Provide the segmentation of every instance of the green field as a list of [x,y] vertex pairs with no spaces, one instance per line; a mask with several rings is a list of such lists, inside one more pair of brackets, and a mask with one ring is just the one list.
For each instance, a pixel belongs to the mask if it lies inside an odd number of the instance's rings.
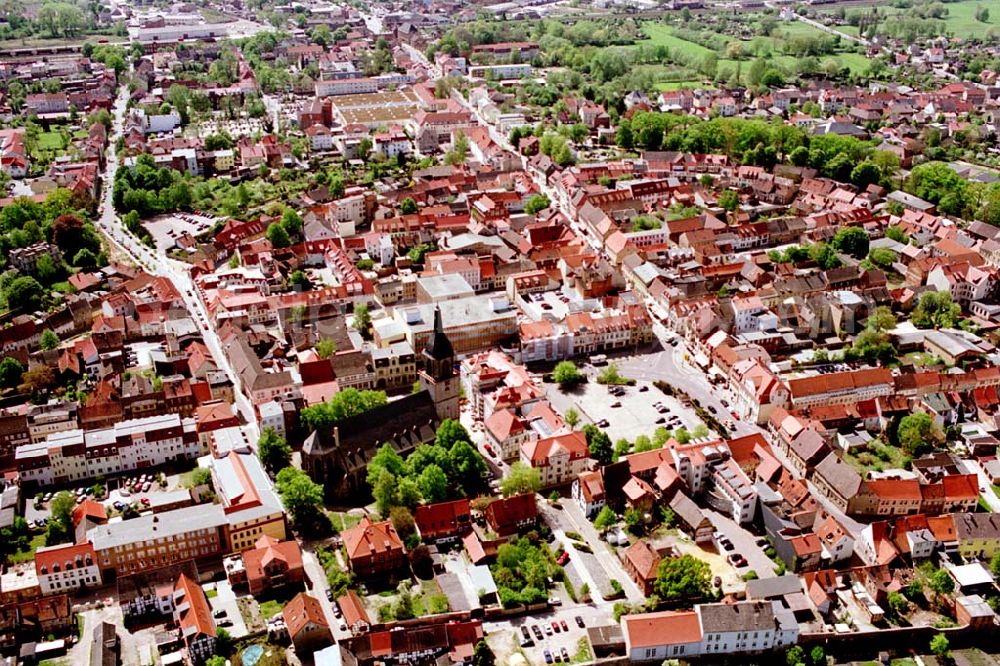
[[[666,46],[670,51],[694,62],[699,62],[712,53],[717,54],[719,66],[737,67],[737,60],[723,58],[723,54],[701,45],[678,37],[671,26],[662,23],[648,22],[643,24],[643,30],[648,38],[638,44],[649,46]],[[786,37],[826,35],[815,27],[797,21],[780,24],[772,37],[756,37],[752,40],[741,40],[750,52],[752,43],[768,43],[773,54],[768,57],[775,63],[790,70],[794,68],[799,59],[795,56],[780,54],[780,41]],[[867,69],[869,60],[865,55],[851,51],[847,51],[818,58],[822,64],[832,60],[848,67],[853,73],[862,73]],[[742,62],[745,68],[753,57],[749,57]],[[736,42],[738,38],[721,35]]]
[[[991,29],[1000,31],[1000,9],[995,2],[983,2],[979,0],[960,0],[956,2],[949,2],[944,5],[948,12],[948,16],[942,19],[945,23],[947,31],[956,37],[965,38],[983,38]],[[887,15],[906,14],[905,10],[877,3],[879,7],[879,11]],[[976,9],[982,7],[990,10],[990,15],[988,21],[984,22],[977,21],[975,17]],[[841,26],[836,29],[849,34],[857,34],[857,28],[852,26]],[[848,14],[854,9],[865,9],[868,5],[860,5],[846,9]],[[835,8],[824,11],[837,11]]]
[[656,90],[661,91],[668,91],[684,89],[693,89],[698,88],[707,90],[711,90],[715,88],[712,84],[696,80],[687,80],[685,81],[666,81],[660,82],[655,85]]

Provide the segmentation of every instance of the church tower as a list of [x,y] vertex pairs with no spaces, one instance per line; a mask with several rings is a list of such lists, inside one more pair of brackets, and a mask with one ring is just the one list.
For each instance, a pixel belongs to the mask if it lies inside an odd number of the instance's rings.
[[439,307],[435,307],[434,330],[423,353],[423,368],[419,375],[421,388],[428,391],[435,405],[438,417],[442,420],[449,418],[458,420],[459,416],[459,380],[454,371],[455,354],[451,343],[444,331]]

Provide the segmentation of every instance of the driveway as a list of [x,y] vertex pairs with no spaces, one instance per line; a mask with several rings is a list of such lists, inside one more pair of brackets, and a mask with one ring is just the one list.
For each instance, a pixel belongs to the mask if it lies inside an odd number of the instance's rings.
[[969,474],[976,474],[980,495],[989,506],[991,511],[995,513],[1000,513],[1000,499],[993,490],[992,485],[983,468],[978,461],[971,459],[962,459],[961,463]]
[[228,620],[232,622],[231,626],[224,627],[234,639],[243,637],[249,633],[237,602],[237,597],[228,580],[223,580],[204,586],[207,593],[214,586],[216,593],[209,601],[214,618],[216,611],[225,611],[225,616],[215,620],[217,624]]
[[752,570],[761,578],[769,578],[775,576],[774,570],[775,564],[756,543],[757,537],[730,518],[710,508],[705,508],[703,511],[718,531],[727,536],[734,546],[732,551],[721,550],[720,554],[727,558],[730,553],[740,553],[747,559],[747,565],[736,569],[741,576]]
[[327,591],[329,587],[325,572],[312,549],[308,547],[303,547],[303,563],[307,580],[308,593],[318,599],[328,623],[331,628],[336,639],[339,640],[350,636],[350,631],[341,631],[339,627],[340,623],[334,613],[334,602],[330,602],[327,598]]
[[[578,566],[578,571],[582,580],[603,597],[611,596],[613,592],[610,583],[611,579],[617,580],[621,585],[628,601],[635,603],[645,602],[645,597],[624,570],[617,555],[610,545],[602,540],[590,521],[586,519],[578,505],[570,499],[564,499],[558,509],[543,500],[538,501],[541,512],[551,526],[558,541],[562,543],[570,553],[572,562]],[[581,551],[573,547],[573,542],[566,535],[566,531],[578,533],[592,550],[592,554]]]

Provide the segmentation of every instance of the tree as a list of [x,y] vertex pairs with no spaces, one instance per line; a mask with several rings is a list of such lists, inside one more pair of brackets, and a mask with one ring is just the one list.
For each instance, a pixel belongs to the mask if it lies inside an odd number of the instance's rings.
[[944,291],[926,291],[921,295],[917,305],[911,313],[911,322],[916,326],[922,328],[950,328],[955,326],[961,314],[961,307],[953,301],[950,292]]
[[408,508],[401,506],[396,506],[391,509],[389,513],[389,519],[399,535],[404,541],[409,537],[416,533],[416,528],[415,521],[412,514]]
[[74,256],[73,254],[72,264],[77,267],[85,269],[90,269],[95,267],[99,261],[97,257],[90,249],[85,248],[78,250]]
[[882,179],[882,174],[881,170],[875,163],[868,161],[864,161],[853,168],[850,175],[851,182],[858,187],[863,189],[873,184],[877,184]]
[[613,457],[613,447],[609,436],[603,431],[593,424],[588,424],[583,427],[583,431],[586,436],[590,457],[596,460],[603,465],[610,464]]
[[220,655],[214,655],[205,660],[204,666],[226,666],[227,661],[226,658]]
[[417,203],[411,197],[405,197],[400,203],[400,212],[405,215],[413,214],[417,213],[418,209]]
[[927,413],[917,412],[906,416],[901,419],[897,430],[897,437],[899,444],[909,456],[917,455],[929,449],[937,440],[933,420]]
[[71,538],[73,528],[72,515],[76,505],[76,497],[68,491],[61,491],[51,501],[50,508],[51,518],[47,526],[46,539],[46,545],[52,545],[63,542]]
[[909,607],[909,603],[905,597],[900,592],[894,591],[890,591],[887,597],[887,600],[890,610],[895,616],[900,617],[905,615]]
[[573,362],[566,360],[557,364],[552,375],[553,381],[559,385],[562,390],[569,389],[583,381],[584,377],[579,371]]
[[56,348],[60,345],[60,340],[57,334],[56,334],[50,329],[45,329],[42,334],[39,343],[42,350],[51,350]]
[[258,454],[265,468],[274,475],[289,465],[291,461],[292,451],[286,440],[282,437],[271,427],[267,427],[263,431],[258,441]]
[[17,386],[21,383],[24,372],[24,367],[17,359],[11,356],[5,356],[0,363],[0,386],[7,388],[13,388]]
[[336,351],[337,347],[335,341],[329,338],[325,338],[318,341],[315,346],[317,354],[321,359],[329,359]]
[[833,244],[836,249],[858,259],[865,257],[869,251],[869,239],[867,234],[862,227],[842,227],[836,233],[833,240]]
[[458,420],[449,418],[442,421],[436,432],[435,437],[434,444],[446,450],[450,450],[455,444],[461,441],[466,442],[472,442],[467,430],[461,424]]
[[932,653],[939,657],[944,658],[950,653],[950,644],[948,639],[943,633],[937,633],[931,640],[929,646]]
[[38,366],[25,372],[22,376],[22,382],[17,389],[23,393],[38,394],[50,388],[55,382],[55,374],[52,368],[48,366]]
[[726,210],[731,212],[736,211],[739,205],[739,197],[737,193],[731,190],[726,190],[719,194],[718,201],[719,206]]
[[346,388],[335,394],[328,402],[310,406],[301,410],[300,415],[303,423],[310,432],[316,430],[329,430],[337,423],[345,419],[374,409],[387,403],[385,391],[362,391],[352,388]]
[[886,230],[886,236],[895,241],[904,244],[908,244],[910,240],[908,235],[897,225],[891,225]]
[[677,558],[666,558],[660,562],[656,580],[654,582],[654,590],[660,598],[666,601],[697,599],[704,598],[711,592],[711,569],[707,563],[690,555],[684,555]]
[[221,656],[230,656],[233,650],[233,641],[228,631],[225,628],[219,627],[216,630],[215,652]]
[[550,200],[545,194],[536,194],[529,198],[525,205],[525,213],[533,215],[546,209],[552,204]]
[[786,651],[785,658],[787,666],[797,666],[805,663],[805,651],[801,646],[795,645],[790,648]]
[[480,639],[475,645],[474,652],[472,659],[472,666],[495,666],[496,662],[495,655],[488,645],[485,640]]
[[282,227],[289,236],[297,235],[302,231],[303,225],[303,221],[300,215],[292,208],[286,207],[282,215],[281,224]]
[[897,258],[896,253],[890,249],[882,248],[871,248],[868,254],[867,260],[871,265],[887,271],[892,268]]
[[[565,423],[571,427],[569,428],[574,428],[579,422],[580,416],[576,409],[571,407],[567,410],[563,416]],[[2,368],[0,368],[0,375],[2,375]]]
[[928,582],[929,587],[938,595],[947,595],[954,591],[955,587],[955,582],[947,570],[943,569],[937,569],[931,575]]
[[275,485],[286,509],[299,529],[314,530],[320,526],[320,520],[324,515],[321,510],[323,498],[323,487],[312,481],[305,472],[289,466],[278,472]]
[[451,473],[451,485],[468,495],[483,486],[483,480],[487,472],[485,461],[473,445],[468,440],[459,440],[452,445],[448,452],[448,460]]
[[367,337],[371,323],[371,318],[367,304],[363,303],[355,303],[353,310],[353,317],[352,326],[362,334],[362,337]]
[[540,473],[537,469],[518,461],[512,465],[506,477],[501,481],[500,486],[502,494],[506,497],[527,493],[535,493],[540,489],[541,485]]
[[32,312],[38,310],[44,302],[45,291],[35,278],[28,276],[22,276],[14,279],[7,287],[4,292],[7,303],[11,309]]
[[432,503],[443,501],[447,499],[448,495],[448,478],[442,469],[437,464],[430,464],[424,468],[417,480],[418,486],[423,497],[427,502]]
[[826,657],[824,648],[818,645],[813,647],[810,653],[810,660],[814,666],[826,665]]
[[618,518],[614,511],[609,506],[604,506],[595,518],[594,521],[594,527],[600,531],[605,531],[617,523]]
[[291,242],[290,236],[283,226],[279,222],[274,222],[269,225],[266,232],[266,236],[274,248],[285,248],[290,246]]

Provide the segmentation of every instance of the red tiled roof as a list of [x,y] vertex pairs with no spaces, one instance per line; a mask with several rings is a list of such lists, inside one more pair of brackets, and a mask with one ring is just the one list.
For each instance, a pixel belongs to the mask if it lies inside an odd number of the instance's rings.
[[310,623],[329,628],[329,626],[318,599],[301,591],[284,608],[282,612],[290,637],[295,637]]
[[662,612],[624,616],[625,632],[631,649],[669,645],[696,643],[702,640],[702,632],[698,615],[693,611],[666,611]]

